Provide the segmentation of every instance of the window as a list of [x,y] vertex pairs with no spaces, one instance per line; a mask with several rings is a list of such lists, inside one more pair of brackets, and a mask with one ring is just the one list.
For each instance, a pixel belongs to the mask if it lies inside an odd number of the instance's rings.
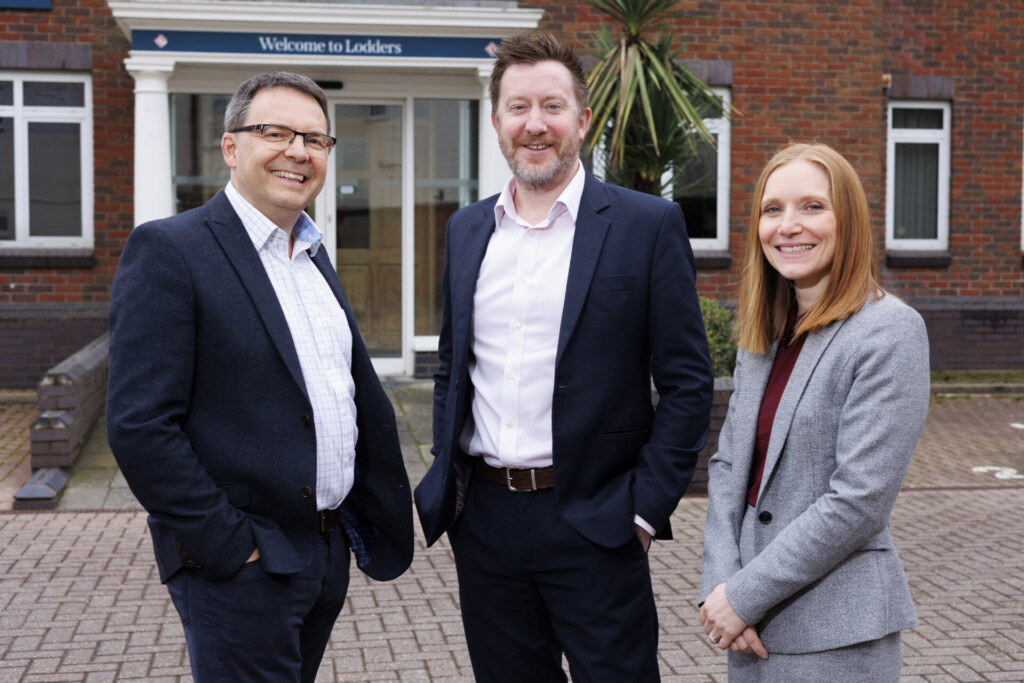
[[0,248],[91,248],[93,240],[93,171],[92,146],[91,79],[83,75],[0,72]]
[[171,95],[171,109],[173,192],[176,214],[203,205],[228,183],[231,171],[224,162],[220,144],[224,129],[224,114],[231,95],[220,95],[175,93]]
[[423,339],[437,335],[441,321],[441,304],[440,289],[444,258],[445,230],[448,220],[455,211],[477,200],[479,179],[478,167],[478,148],[479,102],[475,100],[437,99],[416,99],[414,105],[414,188],[415,255],[414,259],[415,297],[414,332],[417,337],[416,350],[436,350],[436,341]]
[[[695,252],[729,252],[729,201],[731,130],[730,121],[724,118],[704,119],[704,124],[715,139],[715,146],[699,141],[696,154],[689,156],[679,165],[666,170],[661,179],[663,197],[677,202],[682,209],[691,246]],[[595,176],[607,182],[613,182],[607,176],[604,143],[600,140],[589,159],[584,157],[584,162]],[[713,89],[727,104],[730,100],[730,90],[722,88]]]
[[943,102],[897,102],[890,102],[887,160],[886,247],[891,250],[915,251],[948,250],[948,215],[950,164],[951,114],[950,104]]
[[[678,202],[683,212],[692,248],[696,251],[729,251],[729,203],[731,128],[729,120],[724,118],[704,119],[704,124],[715,139],[715,146],[701,142],[697,153],[685,161],[681,168],[673,168],[665,173],[662,180],[664,187],[663,196]],[[730,100],[729,90],[715,88],[715,92],[728,104]]]

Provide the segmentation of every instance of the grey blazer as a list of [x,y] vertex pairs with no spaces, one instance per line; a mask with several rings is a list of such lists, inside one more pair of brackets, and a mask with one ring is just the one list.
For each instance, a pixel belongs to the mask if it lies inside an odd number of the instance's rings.
[[819,652],[878,638],[917,624],[909,589],[890,533],[889,516],[925,421],[929,399],[929,349],[925,325],[917,312],[891,295],[866,303],[859,312],[809,335],[782,396],[775,416],[756,511],[757,523],[747,526],[754,538],[740,538],[753,457],[757,418],[778,345],[763,354],[740,352],[734,376],[735,386],[717,452],[709,462],[709,501],[705,527],[701,602],[723,581],[730,605],[747,624],[755,624],[769,653],[795,654]]

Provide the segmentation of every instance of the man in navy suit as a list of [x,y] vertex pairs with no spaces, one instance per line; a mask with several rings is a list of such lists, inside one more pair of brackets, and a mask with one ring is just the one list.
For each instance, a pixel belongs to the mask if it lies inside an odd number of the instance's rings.
[[161,581],[166,583],[184,628],[195,681],[313,681],[348,588],[351,553],[362,571],[379,581],[395,578],[409,567],[413,551],[411,498],[390,403],[379,382],[317,228],[304,212],[323,186],[332,145],[325,93],[311,80],[293,73],[258,74],[241,85],[228,105],[221,147],[232,180],[203,207],[135,228],[125,245],[110,298],[110,376],[107,413],[109,443],[129,486],[147,511]]
[[[513,175],[502,193],[458,211],[449,221],[442,289],[444,305],[434,399],[434,461],[414,495],[428,544],[447,530],[456,561],[464,626],[477,682],[565,681],[560,656],[566,654],[574,681],[658,681],[657,620],[647,556],[651,537],[670,538],[669,518],[688,485],[707,434],[713,378],[695,284],[694,262],[678,204],[601,183],[584,170],[577,155],[591,118],[584,72],[576,52],[546,33],[504,40],[491,75],[492,121]],[[655,412],[651,396],[651,376],[661,397]]]

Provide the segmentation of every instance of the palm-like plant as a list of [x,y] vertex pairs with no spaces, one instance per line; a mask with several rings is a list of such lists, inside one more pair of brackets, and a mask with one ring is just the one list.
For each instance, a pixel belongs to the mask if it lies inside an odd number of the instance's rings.
[[[587,142],[590,152],[603,140],[608,180],[652,194],[661,194],[661,177],[666,169],[679,167],[697,154],[699,142],[714,145],[714,138],[703,123],[705,117],[728,116],[730,109],[711,88],[688,71],[678,60],[683,48],[672,49],[672,22],[682,16],[674,8],[678,0],[591,0],[593,7],[614,18],[617,36],[603,23],[594,37],[591,52],[598,60],[588,77],[594,115]],[[656,32],[662,33],[655,41],[647,37]]]

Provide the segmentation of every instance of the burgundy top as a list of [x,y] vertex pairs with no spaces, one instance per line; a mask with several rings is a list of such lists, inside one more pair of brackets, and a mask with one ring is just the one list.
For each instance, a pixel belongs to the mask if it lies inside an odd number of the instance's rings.
[[[772,426],[779,403],[806,339],[805,334],[788,344],[780,341],[777,353],[763,397],[758,418],[755,445],[755,454],[747,497],[747,504],[755,507],[757,500],[766,460]],[[782,336],[782,340],[790,339],[797,324],[803,316],[790,315]]]

